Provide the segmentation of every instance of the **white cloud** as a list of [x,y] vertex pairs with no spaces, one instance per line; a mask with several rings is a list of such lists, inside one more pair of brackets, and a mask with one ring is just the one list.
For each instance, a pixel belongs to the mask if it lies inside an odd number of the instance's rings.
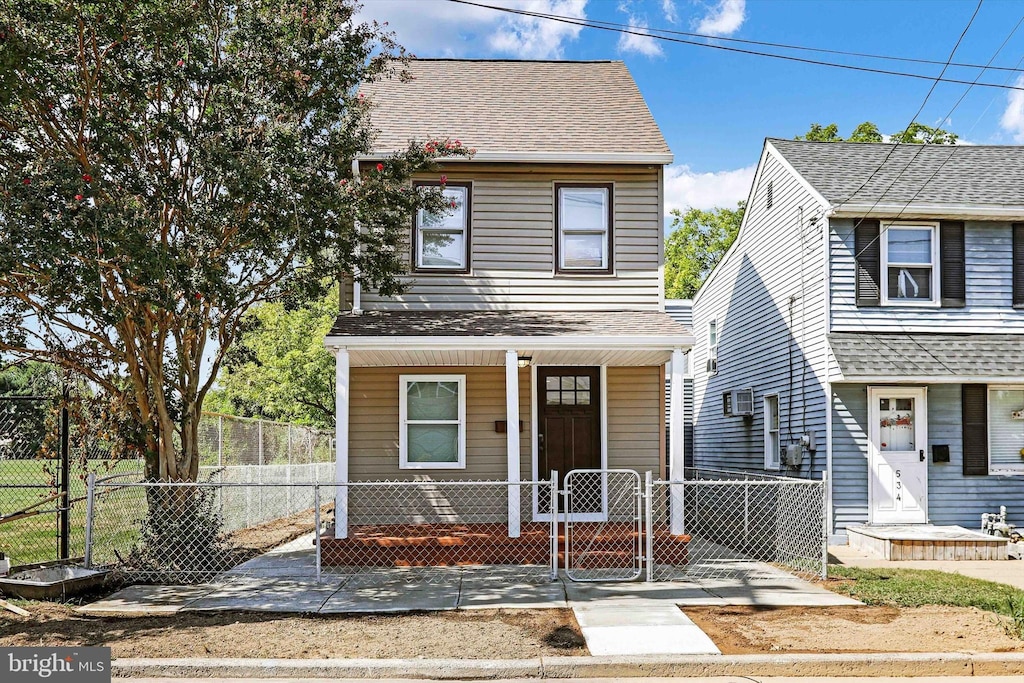
[[684,211],[689,208],[708,209],[716,207],[734,207],[738,201],[747,199],[756,169],[756,164],[740,169],[700,173],[692,171],[688,165],[670,166],[666,171],[665,188],[665,208],[666,214],[674,209],[680,209]]
[[662,0],[662,9],[666,20],[673,24],[678,22],[678,16],[674,0]]
[[717,6],[710,9],[700,20],[696,28],[697,32],[718,36],[727,36],[733,34],[741,27],[745,20],[745,0],[719,0]]
[[[497,52],[521,58],[561,58],[564,43],[575,39],[582,30],[581,26],[539,18],[511,15],[502,22],[500,27],[488,40],[489,46]],[[518,8],[534,12],[560,15],[580,19],[585,18],[585,8],[587,0],[528,0],[524,2],[510,3]]]
[[[395,33],[398,43],[418,56],[463,57],[500,56],[531,59],[549,59],[562,57],[565,44],[578,36],[583,27],[543,19],[510,14],[488,9],[438,0],[373,0],[364,4],[358,18],[363,21],[375,20],[388,23],[388,28]],[[562,15],[584,19],[587,0],[490,0],[490,4],[534,12]]]
[[630,33],[621,33],[617,47],[620,52],[634,52],[650,57],[663,56],[663,50],[654,38],[639,34],[648,34],[646,22],[634,16],[630,15],[629,19]]
[[[1010,90],[1007,96],[1007,105],[1000,120],[1000,124],[1003,129],[1012,134],[1015,141],[1019,143],[1024,143],[1024,90]],[[1017,78],[1014,84],[1018,87],[1024,87],[1024,75]]]

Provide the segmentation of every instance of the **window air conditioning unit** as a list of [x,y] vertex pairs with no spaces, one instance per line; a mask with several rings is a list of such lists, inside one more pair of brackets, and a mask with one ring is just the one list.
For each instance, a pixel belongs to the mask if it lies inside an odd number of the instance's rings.
[[706,372],[710,374],[714,374],[718,372],[717,363],[717,358],[712,357],[707,359],[706,364]]
[[727,416],[742,417],[752,416],[754,412],[754,397],[752,388],[745,388],[747,389],[734,390],[723,393],[723,414]]

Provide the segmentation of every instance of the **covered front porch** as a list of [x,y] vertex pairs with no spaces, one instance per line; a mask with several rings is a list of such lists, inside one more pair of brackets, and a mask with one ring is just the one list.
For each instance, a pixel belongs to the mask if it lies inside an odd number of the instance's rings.
[[[414,562],[403,549],[430,546],[438,564],[479,563],[521,563],[538,555],[531,547],[552,554],[550,524],[570,519],[603,523],[621,546],[625,532],[611,533],[616,522],[615,501],[609,500],[607,485],[593,484],[593,495],[567,512],[564,498],[552,506],[567,471],[625,469],[658,477],[682,472],[684,442],[681,400],[686,351],[692,343],[690,332],[661,312],[582,312],[536,313],[497,311],[394,311],[341,316],[325,341],[336,357],[337,463],[336,488],[334,525],[327,551],[340,563],[356,560],[400,565]],[[671,449],[665,452],[665,365],[671,361],[670,382],[676,400],[670,408]],[[390,481],[422,482],[397,500],[377,484]]]

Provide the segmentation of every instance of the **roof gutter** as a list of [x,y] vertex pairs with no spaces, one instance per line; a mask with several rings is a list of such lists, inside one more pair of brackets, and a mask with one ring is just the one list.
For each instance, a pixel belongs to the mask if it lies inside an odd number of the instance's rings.
[[969,204],[955,203],[924,203],[920,202],[902,203],[895,202],[863,203],[840,202],[832,204],[828,212],[828,216],[838,218],[877,217],[881,218],[899,216],[913,217],[946,216],[972,217],[996,219],[1017,220],[1024,219],[1024,205]]
[[491,336],[487,337],[473,336],[349,336],[328,334],[323,342],[328,349],[342,347],[352,349],[364,348],[376,350],[442,350],[449,349],[504,350],[511,348],[528,348],[532,350],[606,350],[610,349],[631,350],[669,350],[677,348],[687,349],[695,343],[694,335],[664,336],[566,336],[548,337],[526,336]]
[[[508,151],[479,151],[471,157],[465,157],[460,161],[493,163],[500,162],[509,163],[513,162],[524,163],[608,163],[658,165],[673,164],[674,156],[671,152],[661,153],[607,152],[593,153],[571,152],[530,152]],[[384,160],[397,152],[384,150],[369,153],[358,158],[362,161]]]

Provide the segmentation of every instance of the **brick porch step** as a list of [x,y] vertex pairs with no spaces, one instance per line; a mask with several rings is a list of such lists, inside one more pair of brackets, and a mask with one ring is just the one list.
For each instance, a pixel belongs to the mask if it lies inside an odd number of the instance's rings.
[[[549,525],[544,523],[523,524],[519,538],[509,538],[505,525],[491,524],[359,525],[350,527],[349,538],[337,539],[330,532],[321,538],[321,557],[324,565],[390,567],[547,564],[550,551]],[[633,562],[637,533],[630,524],[577,524],[573,531],[574,566],[585,568],[617,567]],[[689,536],[673,536],[664,529],[654,531],[655,554],[660,564],[685,565],[687,560],[686,544],[691,540]],[[558,541],[559,566],[565,566],[565,532],[562,524]]]

